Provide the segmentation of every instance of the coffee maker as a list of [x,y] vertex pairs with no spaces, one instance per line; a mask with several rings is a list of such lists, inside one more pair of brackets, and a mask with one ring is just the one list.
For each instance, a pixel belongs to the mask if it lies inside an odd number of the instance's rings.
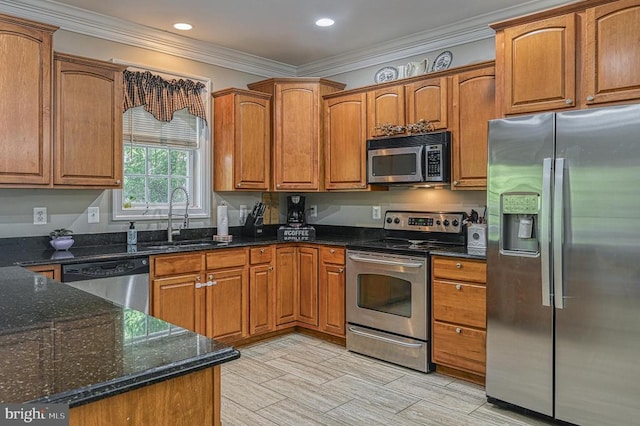
[[303,227],[306,225],[305,206],[305,197],[299,195],[287,196],[287,226],[295,228]]

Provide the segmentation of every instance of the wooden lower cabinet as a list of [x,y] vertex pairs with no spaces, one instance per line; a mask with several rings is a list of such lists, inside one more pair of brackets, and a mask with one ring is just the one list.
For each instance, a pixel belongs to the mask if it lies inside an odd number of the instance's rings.
[[275,320],[275,284],[273,263],[275,259],[275,249],[272,245],[268,247],[254,248],[250,250],[249,297],[249,334],[252,336],[270,332],[274,330]]
[[204,295],[202,291],[195,286],[202,284],[201,275],[186,275],[153,279],[151,283],[152,289],[152,315],[165,321],[201,334],[205,334],[204,311]]
[[345,337],[345,268],[345,252],[344,248],[320,247],[320,261],[318,282],[319,300],[319,330],[323,332],[341,337]]
[[297,322],[313,326],[318,326],[318,249],[314,247],[297,247],[298,271],[298,275]]
[[174,378],[73,408],[69,412],[69,426],[102,425],[149,425],[164,426],[185,425],[220,426],[220,376],[220,366],[216,366]]
[[51,265],[38,265],[26,267],[30,271],[38,273],[45,276],[45,277],[59,281],[61,280],[61,266],[58,264],[53,264]]
[[483,384],[486,366],[486,262],[479,260],[433,256],[432,264],[432,360],[439,367],[445,367],[447,372]]
[[297,249],[293,246],[276,247],[276,282],[275,289],[276,293],[275,300],[275,316],[276,325],[279,326],[286,324],[293,323],[296,319],[297,280]]
[[249,287],[248,272],[246,267],[224,269],[207,273],[206,302],[206,335],[211,338],[227,342],[241,339],[248,336],[248,299]]

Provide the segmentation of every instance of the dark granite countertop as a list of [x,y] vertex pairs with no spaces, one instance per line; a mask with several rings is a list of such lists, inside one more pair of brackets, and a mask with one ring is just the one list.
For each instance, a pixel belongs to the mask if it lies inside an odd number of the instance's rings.
[[[265,245],[280,243],[276,235],[277,226],[271,226],[263,237],[257,238],[246,237],[239,235],[239,230],[232,231],[233,239],[231,243],[216,243],[212,241],[213,230],[193,230],[173,247],[160,249],[153,248],[163,244],[161,239],[166,233],[158,231],[139,233],[139,243],[133,248],[126,245],[126,233],[85,235],[76,237],[77,242],[69,251],[55,251],[48,244],[48,238],[42,237],[0,239],[0,267],[16,265],[25,266],[33,265],[77,263],[93,260],[117,260],[134,256],[164,254],[170,253]],[[316,240],[308,243],[313,244],[344,246],[364,241],[379,239],[382,231],[376,228],[363,228],[320,225],[316,227]],[[486,259],[484,252],[468,250],[464,247],[453,247],[431,252],[435,255],[452,256],[480,259]],[[190,243],[211,243],[198,246],[179,245]]]
[[236,359],[241,355],[233,348],[134,310],[122,307],[85,292],[35,274],[19,267],[0,267],[0,353],[0,403],[43,402],[66,403],[73,407]]

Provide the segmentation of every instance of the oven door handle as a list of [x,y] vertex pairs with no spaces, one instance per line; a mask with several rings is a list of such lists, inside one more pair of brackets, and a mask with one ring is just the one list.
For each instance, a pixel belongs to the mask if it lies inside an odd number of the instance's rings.
[[412,268],[419,268],[423,266],[423,263],[405,262],[398,262],[385,260],[365,258],[363,257],[350,255],[349,258],[354,261],[385,265],[402,266]]
[[395,344],[401,346],[412,348],[419,348],[424,344],[420,343],[409,343],[403,342],[393,339],[361,331],[349,325],[348,330],[355,334],[389,343]]

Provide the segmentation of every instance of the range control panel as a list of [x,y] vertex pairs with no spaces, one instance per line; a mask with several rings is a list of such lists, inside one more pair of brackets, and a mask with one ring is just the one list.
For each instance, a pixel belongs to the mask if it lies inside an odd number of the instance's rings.
[[465,212],[426,212],[404,211],[387,211],[385,215],[384,226],[385,230],[419,231],[426,232],[435,232],[458,233],[463,233],[463,222],[466,216]]

